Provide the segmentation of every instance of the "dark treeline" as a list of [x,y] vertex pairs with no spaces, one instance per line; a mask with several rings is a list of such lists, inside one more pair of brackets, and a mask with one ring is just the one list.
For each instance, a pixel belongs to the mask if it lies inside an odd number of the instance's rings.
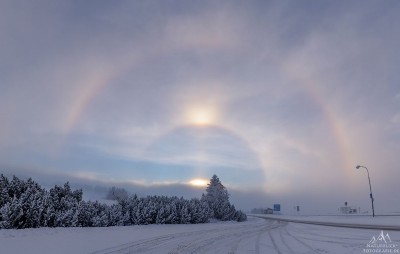
[[134,195],[120,200],[115,204],[109,205],[98,202],[86,201],[82,200],[83,193],[81,189],[71,190],[68,182],[61,186],[55,186],[48,191],[30,178],[25,181],[13,176],[12,181],[0,174],[0,228],[6,229],[15,228],[15,229],[45,227],[95,227],[118,226],[152,224],[183,224],[208,222],[210,218],[225,220],[243,221],[247,219],[245,214],[237,210],[229,202],[226,189],[220,188],[221,184],[213,189],[212,180],[206,190],[207,194],[200,199],[195,198],[188,200],[176,197],[156,196],[138,197]]

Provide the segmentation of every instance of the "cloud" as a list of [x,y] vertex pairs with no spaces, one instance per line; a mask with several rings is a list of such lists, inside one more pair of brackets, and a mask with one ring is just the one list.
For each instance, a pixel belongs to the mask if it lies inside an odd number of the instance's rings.
[[392,117],[392,122],[395,124],[400,124],[400,114],[397,114]]
[[[108,4],[70,3],[35,4],[25,7],[17,3],[2,3],[0,34],[3,39],[0,45],[1,64],[0,73],[0,160],[13,168],[21,167],[76,174],[87,181],[96,181],[114,176],[116,181],[126,178],[138,185],[145,183],[184,181],[192,177],[207,177],[215,170],[234,188],[242,188],[249,182],[271,195],[281,195],[290,200],[300,192],[304,197],[318,189],[325,194],[335,191],[339,182],[343,192],[334,196],[337,201],[349,192],[363,187],[364,181],[353,170],[353,164],[364,163],[383,172],[376,178],[378,190],[382,193],[397,191],[396,185],[386,190],[387,183],[397,178],[398,128],[398,67],[399,61],[398,4],[366,2],[361,6],[355,3],[320,3],[309,6],[302,3],[279,2],[217,3],[211,2],[171,5],[157,2]],[[196,131],[188,127],[193,109],[209,112],[212,124],[226,131]]]
[[238,26],[243,22],[240,15],[235,15],[234,13],[221,10],[216,10],[212,11],[208,10],[207,12],[201,12],[197,14],[183,15],[178,15],[170,18],[165,27],[165,41],[175,46],[177,50],[194,49],[198,50],[211,49],[230,50],[239,48],[242,40],[237,30]]

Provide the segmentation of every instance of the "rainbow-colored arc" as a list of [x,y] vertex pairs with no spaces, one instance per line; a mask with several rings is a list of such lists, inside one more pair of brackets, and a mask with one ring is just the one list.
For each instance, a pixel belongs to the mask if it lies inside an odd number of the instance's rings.
[[135,69],[135,67],[144,62],[152,59],[155,57],[162,55],[162,49],[150,44],[140,51],[136,50],[131,50],[123,56],[117,56],[118,59],[114,61],[110,60],[108,61],[116,64],[112,65],[108,65],[85,76],[79,83],[82,88],[69,111],[67,116],[64,130],[64,134],[67,135],[72,131],[80,120],[86,109],[102,90],[111,85],[116,77],[122,76],[126,73]]
[[64,132],[67,135],[72,131],[79,121],[81,117],[85,110],[88,106],[95,98],[97,94],[109,84],[110,84],[113,78],[117,74],[113,73],[104,73],[97,75],[92,75],[87,77],[83,80],[81,82],[83,88],[78,96],[75,101],[68,114],[66,118],[66,122]]
[[354,164],[351,158],[351,154],[352,154],[346,133],[344,129],[343,124],[331,105],[319,86],[320,82],[316,78],[311,75],[309,75],[307,69],[302,72],[294,66],[289,65],[285,65],[284,67],[288,76],[294,80],[298,84],[299,84],[319,108],[336,142],[337,149],[341,159],[341,163],[342,171],[346,174],[347,178],[343,180],[351,180],[350,169],[354,168]]
[[[324,116],[326,122],[336,142],[337,150],[340,156],[342,170],[344,171],[347,176],[350,176],[349,169],[353,168],[351,157],[351,150],[346,137],[346,133],[340,120],[335,113],[334,109],[328,103],[324,98],[323,94],[319,88],[318,90],[318,82],[311,77],[306,75],[298,75],[287,70],[289,77],[293,78],[304,90],[320,109]],[[68,136],[73,130],[79,122],[86,109],[95,99],[100,92],[112,84],[114,79],[122,75],[126,72],[132,70],[138,62],[139,61],[125,65],[125,67],[120,69],[114,69],[88,76],[81,82],[83,87],[82,91],[73,104],[66,119],[65,135]]]

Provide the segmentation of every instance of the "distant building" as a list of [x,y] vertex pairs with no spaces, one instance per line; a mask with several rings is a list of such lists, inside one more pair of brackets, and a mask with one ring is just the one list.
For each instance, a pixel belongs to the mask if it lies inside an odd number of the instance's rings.
[[345,214],[355,214],[359,213],[358,209],[356,207],[344,206],[345,207],[340,207],[339,209],[340,213]]
[[273,209],[269,208],[265,209],[265,214],[273,214]]
[[253,208],[251,212],[255,214],[273,214],[274,210],[270,208]]

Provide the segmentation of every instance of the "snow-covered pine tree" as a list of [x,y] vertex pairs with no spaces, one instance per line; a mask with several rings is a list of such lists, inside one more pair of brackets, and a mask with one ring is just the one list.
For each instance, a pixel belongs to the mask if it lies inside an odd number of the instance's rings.
[[5,200],[0,200],[2,204],[2,209],[0,209],[0,220],[3,228],[16,228],[20,229],[25,228],[40,227],[43,223],[44,204],[45,192],[38,184],[31,179],[27,181],[21,180],[14,176],[12,181],[8,184],[8,180],[2,175],[0,178],[0,183],[2,187],[1,193]]
[[125,200],[129,198],[129,194],[128,193],[124,188],[119,188],[114,186],[110,188],[106,196],[106,199],[111,200]]
[[202,197],[209,205],[209,206],[214,213],[214,217],[217,219],[222,220],[229,220],[229,218],[226,218],[226,214],[229,213],[230,204],[229,201],[229,195],[227,190],[222,184],[217,175],[213,175],[206,189],[206,194]]
[[3,205],[0,209],[0,229],[8,229],[12,228],[12,226],[10,222],[11,208],[10,209],[11,204],[12,203],[8,202],[7,203]]
[[234,220],[241,221],[246,220],[246,215],[240,211],[236,211],[234,206],[229,203],[229,194],[215,174],[208,185],[206,195],[203,194],[201,199],[186,200],[182,197],[150,196],[139,198],[135,195],[125,199],[119,199],[117,204],[110,206],[98,202],[82,201],[82,190],[72,191],[68,182],[61,186],[56,186],[48,191],[42,188],[31,179],[25,181],[15,177],[10,181],[0,174],[0,228],[57,227],[68,227],[79,226],[84,227],[101,226],[153,224],[206,223],[212,216],[221,220]]
[[173,199],[172,199],[170,204],[169,205],[169,211],[170,211],[166,219],[166,224],[178,224],[179,222],[179,214],[177,208],[177,198]]
[[24,218],[23,206],[20,199],[15,196],[14,197],[11,202],[8,211],[8,216],[7,214],[8,223],[5,224],[8,225],[8,228],[22,229],[24,226],[25,221]]
[[[118,202],[115,208],[119,215],[119,219],[116,221],[117,225],[123,225],[121,226],[127,225],[131,225],[131,217],[130,212],[131,214],[130,207],[130,202],[127,200],[118,200]],[[131,199],[130,197],[129,200]]]
[[241,222],[246,221],[247,219],[247,215],[243,212],[239,210],[240,211],[236,211],[235,216],[236,221]]
[[166,211],[164,207],[165,206],[161,206],[157,213],[156,219],[155,223],[158,224],[165,224],[166,218]]
[[104,204],[102,204],[97,201],[96,200],[93,204],[93,208],[91,220],[93,226],[96,227],[104,227],[108,225],[108,218],[107,214],[106,209],[107,206]]
[[240,211],[237,212],[234,206],[230,204],[229,199],[229,195],[227,190],[222,184],[218,177],[215,175],[213,175],[206,189],[206,194],[202,196],[202,201],[207,202],[210,209],[213,217],[217,219],[225,221],[230,220],[243,221],[247,219],[246,215]]
[[[10,202],[12,197],[10,197],[8,193],[9,191],[9,182],[7,178],[2,174],[0,176],[0,208],[7,203]],[[1,213],[0,215],[0,222],[1,220]]]
[[9,182],[7,178],[2,174],[0,176],[0,228],[9,228],[9,213],[10,203],[12,199],[13,198],[9,196]]
[[78,212],[77,217],[78,221],[77,222],[77,226],[82,227],[88,227],[92,226],[91,218],[93,213],[92,211],[93,209],[92,205],[90,201],[88,202],[83,201],[79,203],[78,208]]
[[189,224],[191,220],[191,216],[188,208],[188,202],[186,201],[187,202],[183,202],[181,207],[180,218],[180,224]]
[[106,226],[123,226],[122,215],[123,215],[122,212],[121,206],[118,204],[114,204],[107,210],[108,212],[108,225]]
[[143,218],[143,223],[146,224],[154,224],[156,220],[157,214],[157,197],[155,196],[148,196],[142,200],[144,205],[143,205],[141,213]]
[[126,222],[126,215],[124,221],[126,226],[126,223],[129,223],[129,225],[138,225],[142,223],[142,221],[141,210],[143,206],[142,201],[143,199],[137,197],[137,195],[135,194],[128,199],[127,206],[128,212],[129,218],[128,216],[129,221],[130,222]]
[[20,228],[36,228],[42,225],[45,201],[45,190],[41,188],[39,184],[35,182],[30,178],[24,183],[26,187],[24,192],[20,195],[19,201],[22,205],[23,213],[24,214],[22,224],[20,224]]
[[10,181],[8,189],[8,194],[10,198],[17,197],[15,198],[19,199],[22,193],[26,191],[27,186],[24,180],[22,180],[15,176],[12,177],[14,178]]
[[194,198],[190,200],[188,205],[191,218],[191,219],[190,223],[195,224],[200,223],[202,219],[203,215],[201,211],[201,204],[199,200]]
[[82,200],[82,196],[83,194],[82,189],[72,191],[70,187],[68,182],[62,187],[57,185],[49,190],[49,206],[47,209],[47,213],[49,217],[47,220],[47,226],[54,227],[65,227],[72,226],[72,219],[75,215],[75,213],[79,213],[78,209],[79,204]]

